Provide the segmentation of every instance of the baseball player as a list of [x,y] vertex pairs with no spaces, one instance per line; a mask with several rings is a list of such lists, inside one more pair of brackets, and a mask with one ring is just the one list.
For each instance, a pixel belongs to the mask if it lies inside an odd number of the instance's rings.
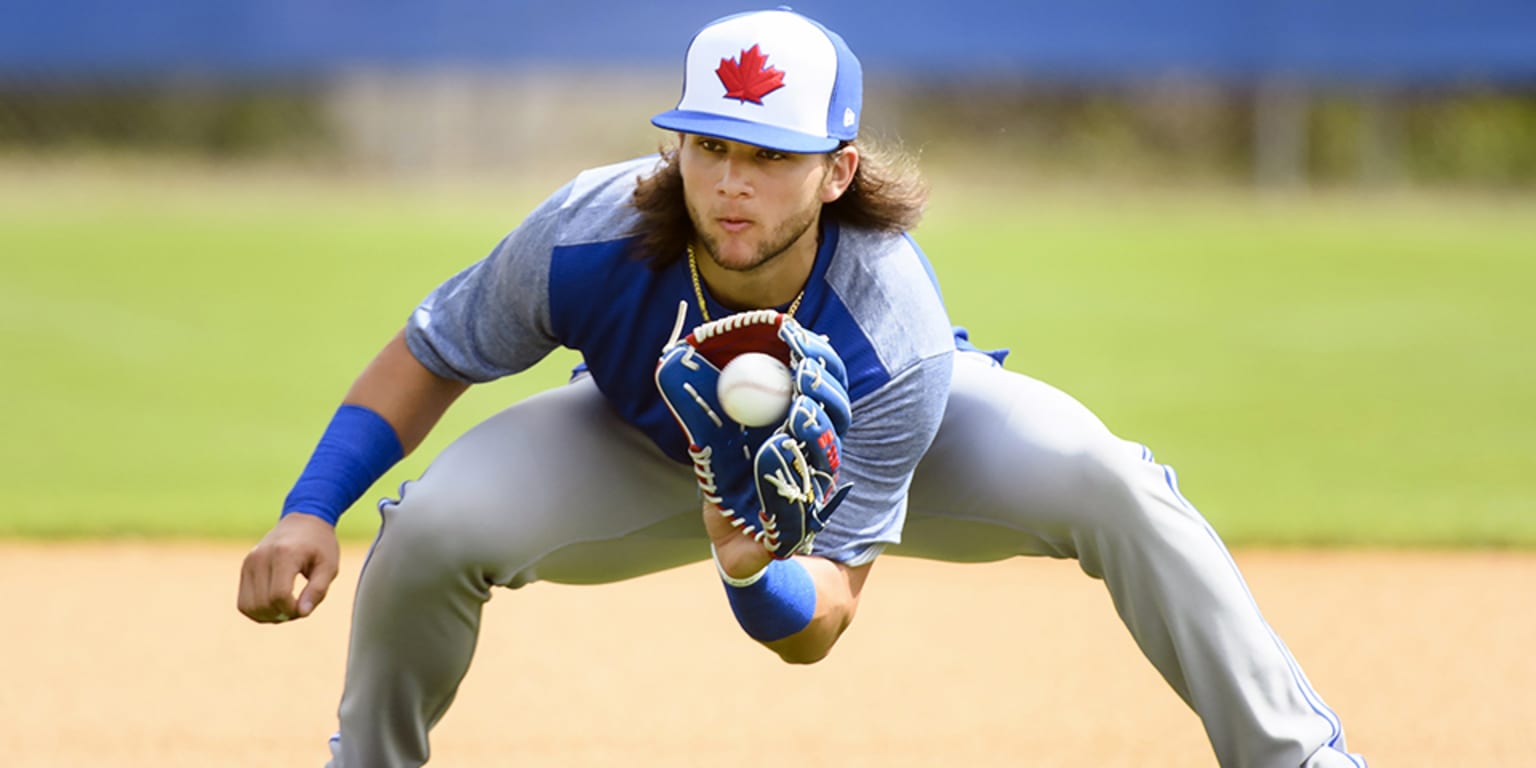
[[[337,572],[336,519],[417,444],[468,385],[518,373],[560,345],[580,351],[584,360],[568,384],[517,403],[466,432],[381,510],[382,524],[359,581],[332,765],[344,768],[421,765],[429,758],[428,733],[449,706],[470,662],[489,590],[534,582],[607,583],[713,557],[728,607],[747,634],[790,663],[824,658],[851,620],[881,554],[970,562],[1029,555],[1076,558],[1087,575],[1104,580],[1118,612],[1150,662],[1201,718],[1221,765],[1231,768],[1339,768],[1366,764],[1347,750],[1341,724],[1259,612],[1224,544],[1144,446],[1115,437],[1087,408],[1050,386],[1002,367],[1003,353],[978,351],[950,322],[932,268],[911,236],[925,198],[914,172],[857,144],[862,100],[862,68],[841,37],[806,17],[783,9],[733,15],[705,25],[688,44],[681,100],[652,121],[678,138],[659,155],[586,171],[548,198],[486,256],[433,289],[348,391],[284,504],[279,522],[243,561],[238,608],[256,622],[281,622],[311,615]],[[775,354],[793,371],[793,400],[783,422],[749,429],[726,416],[715,385],[722,366],[745,350]]]

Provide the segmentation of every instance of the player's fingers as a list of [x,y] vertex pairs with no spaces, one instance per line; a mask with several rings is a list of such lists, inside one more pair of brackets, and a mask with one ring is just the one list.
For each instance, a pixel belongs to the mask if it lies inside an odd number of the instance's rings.
[[306,573],[307,581],[297,601],[297,616],[308,617],[326,597],[329,588],[338,573],[338,564],[336,558],[320,555]]
[[667,352],[655,373],[656,384],[664,401],[694,445],[708,445],[717,438],[728,423],[718,398],[717,387],[720,369],[687,344]]
[[851,405],[848,392],[841,382],[828,374],[825,367],[820,361],[807,359],[799,362],[795,369],[795,383],[796,391],[815,400],[823,407],[839,435],[845,434],[851,425]]
[[298,614],[293,595],[293,586],[299,570],[296,558],[282,546],[268,546],[264,545],[247,557],[248,569],[242,584],[242,613],[259,622],[283,622]]
[[847,384],[846,366],[825,337],[815,334],[792,320],[788,319],[780,327],[779,337],[791,347],[793,361],[814,360],[820,362],[824,367],[827,375],[837,380],[846,388]]
[[265,571],[265,566],[259,562],[258,552],[254,550],[243,559],[237,598],[237,608],[240,613],[254,620],[260,620],[258,614],[260,607],[260,601],[257,596],[258,590],[257,584],[259,571]]

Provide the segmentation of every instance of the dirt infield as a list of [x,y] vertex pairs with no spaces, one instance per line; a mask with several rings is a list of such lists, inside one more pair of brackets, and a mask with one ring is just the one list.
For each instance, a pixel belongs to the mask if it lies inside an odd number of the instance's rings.
[[[1101,586],[1064,561],[1020,560],[981,566],[944,565],[889,558],[877,565],[859,619],[830,659],[810,667],[786,667],[736,631],[708,565],[700,564],[605,588],[535,585],[517,592],[498,590],[487,610],[480,651],[456,704],[436,733],[434,766],[723,766],[881,766],[1072,766],[1156,768],[1215,765],[1197,720],[1145,663],[1116,618]],[[0,748],[4,765],[25,768],[322,765],[341,681],[352,587],[363,552],[348,548],[339,584],[316,617],[280,627],[251,625],[232,607],[242,547],[192,545],[0,543],[0,591],[10,608],[1,639]],[[1261,605],[1374,766],[1536,766],[1536,661],[1535,554],[1325,553],[1242,551],[1236,554]],[[748,735],[756,707],[790,735],[777,750]]]

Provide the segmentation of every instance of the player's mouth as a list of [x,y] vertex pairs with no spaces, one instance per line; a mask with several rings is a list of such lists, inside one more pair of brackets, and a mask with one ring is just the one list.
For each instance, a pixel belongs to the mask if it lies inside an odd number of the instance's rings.
[[738,234],[749,228],[753,223],[750,219],[738,218],[716,218],[717,224],[725,231],[732,234]]

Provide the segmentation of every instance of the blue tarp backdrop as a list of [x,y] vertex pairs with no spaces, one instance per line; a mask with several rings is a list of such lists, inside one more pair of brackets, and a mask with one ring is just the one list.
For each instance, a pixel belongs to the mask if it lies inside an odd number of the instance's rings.
[[[1536,83],[1536,0],[1041,0],[884,0],[846,1],[818,0],[794,6],[842,33],[873,70],[906,76],[997,74],[1066,81],[1125,80],[1178,73],[1242,80],[1281,74],[1322,81]],[[154,77],[167,75],[308,76],[353,67],[609,67],[626,64],[662,66],[678,61],[690,32],[716,16],[769,5],[684,0],[662,3],[616,0],[573,0],[531,3],[506,0],[218,0],[19,0],[0,5],[0,76]]]

